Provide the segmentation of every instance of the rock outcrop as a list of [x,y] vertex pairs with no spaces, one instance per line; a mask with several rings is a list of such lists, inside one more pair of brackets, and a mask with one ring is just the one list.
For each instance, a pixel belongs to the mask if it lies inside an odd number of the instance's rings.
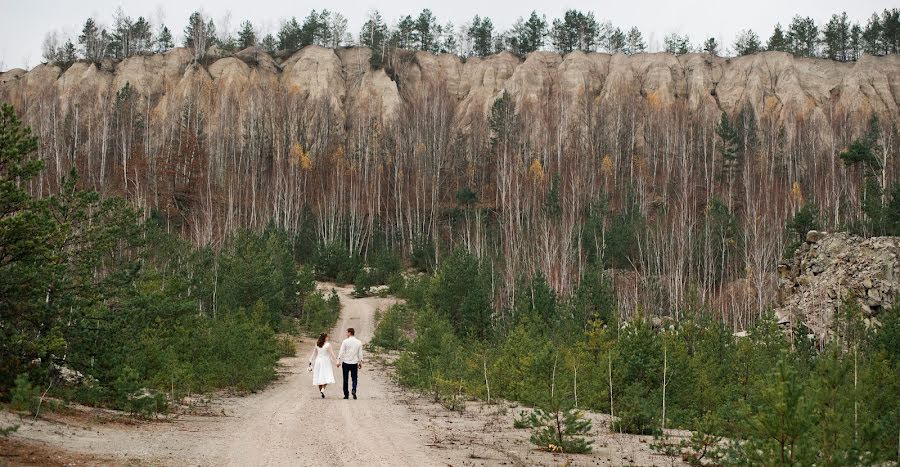
[[803,323],[820,337],[827,335],[836,312],[846,301],[856,301],[864,312],[867,324],[878,326],[878,318],[885,313],[894,312],[895,300],[900,294],[900,237],[884,237],[862,238],[843,233],[829,233],[810,231],[805,241],[792,258],[779,265],[779,294],[776,314],[781,324],[788,326],[795,323]]

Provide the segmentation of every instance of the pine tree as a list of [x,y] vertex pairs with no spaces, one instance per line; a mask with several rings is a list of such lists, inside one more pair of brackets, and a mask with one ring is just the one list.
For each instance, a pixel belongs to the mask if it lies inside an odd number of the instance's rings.
[[626,36],[624,32],[620,28],[616,28],[609,34],[608,38],[607,51],[610,53],[624,53],[628,44]]
[[846,11],[840,15],[834,14],[826,25],[823,31],[823,43],[825,47],[825,56],[831,60],[846,61],[851,59],[850,43],[851,37],[851,26]]
[[776,23],[773,33],[768,40],[766,47],[766,50],[771,51],[790,52],[788,41],[780,23]]
[[361,45],[367,47],[371,50],[370,61],[370,65],[374,68],[379,68],[383,65],[388,29],[379,12],[376,10],[370,13],[359,34],[359,40]]
[[710,36],[703,44],[703,51],[709,54],[714,56],[718,55],[719,51],[719,47],[718,43],[716,39]]
[[518,421],[519,426],[529,426],[532,430],[530,441],[541,449],[550,452],[581,454],[591,452],[593,441],[585,438],[591,434],[592,422],[579,411],[574,409],[565,410],[561,408],[545,411],[537,407],[527,419]]
[[808,232],[819,228],[819,211],[817,206],[811,202],[807,202],[794,215],[788,222],[786,226],[786,231],[787,241],[783,257],[787,258],[791,257],[804,241]]
[[257,45],[257,38],[252,24],[249,20],[245,20],[241,25],[238,33],[237,46],[241,49],[245,49]]
[[169,50],[174,47],[174,43],[172,35],[168,27],[163,25],[156,39],[156,50],[161,53]]
[[66,42],[59,51],[58,60],[64,64],[69,64],[74,63],[77,59],[77,53],[75,45],[73,44],[71,40],[67,40]]
[[40,322],[41,300],[48,282],[47,270],[40,265],[52,263],[53,252],[50,246],[54,233],[53,225],[25,189],[26,183],[40,172],[42,165],[41,160],[25,157],[37,148],[37,140],[28,128],[23,126],[11,106],[3,103],[0,107],[0,253],[4,259],[0,263],[0,319],[5,325],[0,328],[0,349],[4,355],[3,362],[0,366],[0,391],[8,389],[17,375],[25,370],[30,359],[44,355],[54,335],[47,335],[53,323]]
[[690,52],[690,38],[686,35],[680,35],[676,33],[671,33],[664,38],[664,48],[666,52],[678,55],[682,55]]
[[275,38],[272,34],[267,34],[262,40],[260,44],[263,49],[270,53],[275,53],[278,49],[278,43]]
[[443,33],[440,48],[441,53],[459,54],[459,45],[457,41],[457,37],[455,31],[455,25],[451,22],[446,23],[442,28]]
[[872,55],[882,55],[884,50],[882,38],[882,33],[883,29],[881,24],[881,20],[877,13],[873,13],[866,25],[866,26],[862,34],[862,40],[865,53]]
[[817,46],[819,42],[819,32],[814,20],[809,17],[802,17],[797,14],[793,19],[788,29],[787,38],[790,52],[797,56],[808,57],[817,57]]
[[551,39],[557,51],[563,54],[576,50],[586,51],[590,51],[594,49],[599,31],[599,26],[592,13],[586,14],[576,10],[567,10],[562,19],[555,19],[550,34]]
[[490,55],[494,52],[493,31],[493,24],[489,17],[482,18],[476,15],[473,19],[467,33],[472,43],[472,51],[474,55],[482,57]]
[[416,49],[432,53],[436,53],[439,49],[438,38],[441,32],[441,28],[437,22],[437,19],[429,9],[424,9],[415,20],[413,31],[413,39]]
[[292,51],[301,47],[301,27],[294,16],[292,18],[283,24],[279,30],[278,35],[278,44],[277,48],[280,50]]
[[627,34],[623,51],[627,54],[632,54],[643,53],[647,49],[640,30],[636,27],[632,27]]
[[187,25],[184,30],[184,46],[193,50],[195,60],[199,61],[205,56],[207,49],[211,46],[216,44],[216,32],[214,23],[211,19],[207,20],[199,11],[195,11],[190,16]]
[[787,466],[812,465],[815,453],[808,437],[813,427],[813,410],[809,395],[794,367],[785,356],[777,361],[775,370],[765,381],[761,390],[760,399],[746,421],[746,440],[737,445],[731,462],[753,465],[778,465]]
[[734,50],[737,56],[743,56],[753,54],[760,51],[760,42],[756,33],[751,30],[741,30],[738,34],[733,45]]
[[509,39],[511,51],[515,54],[520,56],[524,56],[543,47],[545,38],[547,34],[547,23],[545,17],[538,15],[534,10],[526,22],[521,16],[511,29]]
[[77,39],[82,48],[82,52],[85,59],[94,62],[98,62],[107,57],[110,39],[106,31],[99,28],[93,18],[88,18],[84,25],[81,33]]

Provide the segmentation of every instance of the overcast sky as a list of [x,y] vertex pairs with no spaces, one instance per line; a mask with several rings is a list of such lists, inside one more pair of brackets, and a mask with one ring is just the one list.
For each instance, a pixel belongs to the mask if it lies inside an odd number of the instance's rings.
[[764,42],[776,22],[789,23],[794,14],[810,15],[821,25],[832,13],[846,11],[851,18],[862,23],[874,12],[897,4],[887,1],[854,0],[757,0],[753,1],[697,0],[667,1],[663,0],[571,1],[552,2],[533,0],[459,0],[426,2],[407,0],[376,1],[368,0],[319,1],[257,0],[219,0],[215,2],[134,0],[122,1],[92,0],[0,0],[0,70],[31,67],[41,62],[40,46],[45,34],[53,29],[75,38],[86,17],[93,16],[108,25],[116,8],[121,5],[130,16],[146,16],[157,25],[161,19],[176,34],[179,45],[182,30],[191,11],[201,9],[221,27],[226,16],[230,15],[230,29],[235,30],[242,20],[249,19],[263,32],[275,32],[283,19],[295,16],[301,20],[312,9],[328,8],[340,12],[348,18],[351,32],[356,36],[368,11],[378,9],[389,23],[393,24],[400,15],[417,13],[423,8],[430,8],[442,24],[449,20],[458,26],[476,14],[491,17],[496,29],[504,30],[520,16],[528,16],[533,9],[545,14],[549,21],[571,8],[593,12],[599,20],[608,20],[624,30],[633,25],[639,27],[652,50],[658,49],[663,37],[672,32],[689,35],[695,44],[705,37],[716,37],[722,45],[730,45],[736,32],[745,28],[754,29]]

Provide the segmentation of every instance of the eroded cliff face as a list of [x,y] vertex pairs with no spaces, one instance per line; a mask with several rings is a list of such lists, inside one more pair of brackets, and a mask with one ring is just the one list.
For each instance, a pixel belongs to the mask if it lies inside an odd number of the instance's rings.
[[164,54],[132,57],[118,63],[106,62],[100,64],[76,63],[64,71],[53,65],[40,65],[28,71],[14,69],[0,74],[0,99],[15,103],[27,101],[29,97],[55,90],[63,108],[84,100],[95,100],[113,94],[128,83],[162,113],[171,97],[211,87],[238,95],[255,86],[275,92],[296,93],[326,102],[342,117],[378,108],[386,122],[396,117],[401,102],[441,88],[453,98],[455,122],[464,129],[475,116],[484,115],[498,95],[508,91],[519,109],[544,105],[578,106],[587,101],[597,104],[610,100],[638,98],[661,108],[679,105],[694,114],[717,118],[721,111],[733,113],[748,105],[759,117],[768,116],[780,120],[797,117],[809,121],[830,121],[830,116],[874,113],[891,120],[897,117],[900,98],[900,56],[864,57],[854,64],[794,57],[786,53],[769,52],[736,58],[715,57],[704,54],[673,55],[664,53],[625,55],[574,52],[563,56],[549,52],[535,52],[522,59],[507,52],[485,58],[467,58],[421,52],[399,54],[385,70],[369,67],[369,50],[362,48],[332,50],[311,45],[280,61],[257,48],[248,48],[230,57],[211,60],[207,67],[192,64],[192,54],[186,49],[174,49]]

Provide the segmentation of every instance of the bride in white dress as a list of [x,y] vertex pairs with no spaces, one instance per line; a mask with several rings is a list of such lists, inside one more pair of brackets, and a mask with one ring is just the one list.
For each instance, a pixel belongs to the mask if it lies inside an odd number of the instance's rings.
[[313,371],[313,384],[318,386],[320,391],[321,397],[325,399],[324,389],[327,385],[335,383],[333,370],[333,366],[337,360],[332,349],[326,333],[322,333],[318,339],[315,347],[309,359],[309,371]]

